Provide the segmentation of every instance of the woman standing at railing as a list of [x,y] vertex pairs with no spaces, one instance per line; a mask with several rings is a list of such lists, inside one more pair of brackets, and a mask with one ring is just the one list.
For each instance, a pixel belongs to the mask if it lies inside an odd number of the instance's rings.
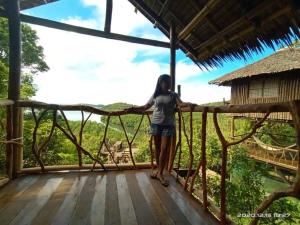
[[186,103],[182,102],[178,94],[170,90],[171,84],[171,78],[168,74],[164,74],[159,76],[154,93],[145,105],[137,107],[133,107],[126,109],[127,112],[134,111],[143,111],[149,109],[153,104],[154,106],[149,133],[154,136],[155,150],[156,162],[158,167],[157,171],[152,171],[151,178],[155,179],[159,179],[164,186],[168,186],[169,182],[164,178],[163,173],[164,169],[166,166],[170,149],[172,136],[175,134],[175,111],[176,105],[180,107],[190,106],[193,103]]

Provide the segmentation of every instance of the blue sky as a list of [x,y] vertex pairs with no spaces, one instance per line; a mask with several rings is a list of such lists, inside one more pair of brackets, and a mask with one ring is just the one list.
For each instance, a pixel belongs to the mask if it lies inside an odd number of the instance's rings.
[[[40,44],[44,47],[45,59],[50,67],[49,71],[34,77],[38,90],[35,100],[54,103],[78,103],[107,104],[115,102],[126,102],[134,104],[142,104],[146,102],[152,93],[158,76],[162,73],[169,73],[169,53],[167,49],[138,45],[75,34],[32,25],[40,38]],[[206,84],[208,81],[261,59],[273,53],[273,49],[267,49],[263,54],[255,55],[246,61],[240,60],[224,63],[223,67],[213,69],[209,71],[202,71],[189,59],[181,51],[177,51],[177,84],[182,84],[182,100],[199,103],[215,101],[221,101],[223,97],[230,99],[230,89]],[[105,0],[60,0],[60,1],[25,11],[22,13],[58,21],[102,30],[104,25]],[[167,41],[166,37],[139,13],[135,13],[132,5],[126,0],[114,0],[112,32]]]

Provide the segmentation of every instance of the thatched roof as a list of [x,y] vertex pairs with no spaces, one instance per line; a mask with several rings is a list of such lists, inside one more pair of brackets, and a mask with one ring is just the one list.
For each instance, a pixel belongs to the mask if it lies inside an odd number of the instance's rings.
[[[219,66],[225,61],[237,59],[244,59],[253,52],[263,52],[263,46],[273,47],[279,44],[289,44],[295,39],[300,39],[300,0],[211,0],[129,0],[133,5],[168,37],[171,24],[174,24],[178,39],[179,46],[196,64],[208,67]],[[21,0],[21,5],[22,9],[33,7],[48,2],[52,2],[52,0]],[[118,5],[118,0],[113,2]]]
[[[20,9],[23,10],[24,10],[36,7],[42,5],[50,3],[57,1],[59,0],[20,0]],[[0,6],[3,6],[4,4],[4,0],[0,0]]]
[[273,54],[261,60],[242,68],[227,74],[223,76],[209,82],[211,84],[215,84],[229,86],[232,80],[241,79],[247,78],[255,76],[269,75],[280,74],[284,72],[293,71],[299,71],[299,77],[300,75],[300,48],[287,48],[280,50]]
[[238,59],[243,59],[255,52],[263,52],[263,46],[273,47],[277,44],[290,44],[293,37],[294,38],[300,39],[299,26],[300,28],[300,0],[294,0],[223,0],[150,0],[128,0],[134,5],[149,19],[157,25],[167,36],[172,20],[176,25],[176,32],[178,33],[180,46],[197,64],[205,66],[221,66],[223,61]]

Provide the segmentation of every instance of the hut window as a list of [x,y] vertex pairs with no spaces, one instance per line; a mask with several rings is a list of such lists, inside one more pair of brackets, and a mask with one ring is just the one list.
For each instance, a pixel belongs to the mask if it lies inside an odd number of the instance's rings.
[[278,79],[276,78],[268,78],[266,79],[258,79],[250,81],[249,88],[249,97],[252,98],[261,98],[278,97],[279,83]]

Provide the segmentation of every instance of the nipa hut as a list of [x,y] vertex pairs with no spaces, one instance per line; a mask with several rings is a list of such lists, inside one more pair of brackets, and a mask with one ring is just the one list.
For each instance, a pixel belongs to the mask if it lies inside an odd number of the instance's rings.
[[[243,104],[272,103],[285,102],[300,99],[300,48],[286,48],[280,50],[273,54],[259,61],[225,75],[209,82],[210,84],[214,84],[231,87],[231,97],[230,104],[240,105]],[[290,113],[285,113],[272,113],[269,118],[279,120],[292,120]],[[234,116],[242,116],[258,118],[262,116],[261,114],[257,113],[237,114]]]

